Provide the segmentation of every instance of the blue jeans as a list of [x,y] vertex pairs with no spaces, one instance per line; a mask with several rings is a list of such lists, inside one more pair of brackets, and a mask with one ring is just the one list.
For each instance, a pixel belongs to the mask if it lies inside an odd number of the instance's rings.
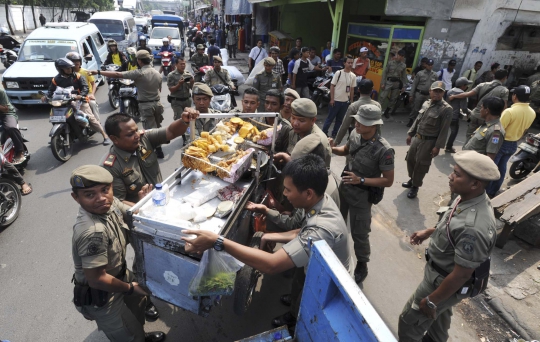
[[498,192],[501,187],[505,177],[507,169],[507,165],[509,160],[513,154],[517,151],[517,141],[504,141],[501,147],[496,156],[494,161],[497,166],[500,173],[500,179],[497,181],[491,181],[486,189],[487,194],[492,197]]
[[323,132],[328,135],[328,131],[335,117],[336,121],[333,128],[332,137],[335,137],[342,123],[344,117],[347,111],[350,102],[343,102],[335,101],[333,106],[329,105],[328,116],[323,126]]

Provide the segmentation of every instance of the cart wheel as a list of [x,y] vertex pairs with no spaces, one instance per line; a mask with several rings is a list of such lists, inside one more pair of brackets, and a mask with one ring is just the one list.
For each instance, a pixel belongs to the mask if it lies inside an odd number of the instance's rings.
[[[245,265],[237,274],[234,289],[234,310],[235,314],[241,316],[244,314],[251,303],[252,297],[254,291],[261,273],[255,269],[247,265]],[[256,232],[253,236],[250,243],[250,247],[259,249],[261,238],[264,233],[262,232]]]

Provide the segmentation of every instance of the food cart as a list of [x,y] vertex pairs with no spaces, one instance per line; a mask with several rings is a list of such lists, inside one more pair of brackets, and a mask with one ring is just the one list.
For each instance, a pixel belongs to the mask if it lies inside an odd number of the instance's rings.
[[[186,229],[199,229],[212,231],[238,243],[258,248],[262,233],[255,233],[252,228],[252,213],[244,209],[247,200],[259,202],[263,195],[266,182],[271,178],[272,158],[277,130],[277,119],[270,130],[273,132],[271,144],[268,148],[247,141],[235,147],[251,150],[247,167],[237,169],[235,174],[221,179],[213,173],[208,174],[182,166],[161,183],[170,189],[170,200],[161,216],[157,216],[152,210],[152,196],[154,191],[146,196],[128,211],[128,224],[132,227],[131,240],[135,253],[138,282],[154,296],[171,304],[203,316],[208,315],[213,304],[219,301],[222,296],[192,296],[189,292],[190,284],[199,270],[201,256],[186,254],[184,241],[180,238],[188,236],[182,233]],[[201,193],[225,188],[232,185],[239,191],[231,213],[224,217],[216,217],[216,210],[221,202],[219,198],[215,197],[193,208],[198,214],[203,213],[209,218],[197,223],[182,219],[182,205],[189,203]],[[245,264],[237,273],[233,289],[235,313],[242,315],[249,304],[260,273]],[[251,114],[230,113],[226,114],[203,114],[198,117],[202,120],[228,119],[234,117],[248,121],[254,118],[278,117],[278,113],[257,113]],[[234,147],[232,143],[242,133],[238,130],[220,146],[225,150],[224,144]],[[192,134],[191,144],[185,147],[181,157],[185,159],[190,148],[196,149],[195,144],[197,140]],[[209,157],[215,161],[224,158],[219,152]],[[194,134],[194,126],[190,131]]]
[[278,30],[269,32],[270,40],[270,47],[275,46],[279,47],[280,51],[279,57],[283,59],[287,57],[289,52],[294,46],[294,39],[289,35]]

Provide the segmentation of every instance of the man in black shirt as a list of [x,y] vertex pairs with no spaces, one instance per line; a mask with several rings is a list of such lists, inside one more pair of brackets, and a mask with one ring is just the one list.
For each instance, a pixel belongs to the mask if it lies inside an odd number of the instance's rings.
[[420,65],[415,68],[412,72],[412,77],[414,80],[415,75],[420,71],[421,71],[425,69],[425,65],[428,61],[429,59],[425,57],[421,59],[421,61]]
[[314,67],[308,59],[309,53],[309,48],[304,46],[301,50],[301,57],[295,62],[293,70],[293,75],[292,79],[291,88],[295,89],[299,93],[302,98],[310,98],[309,89],[307,82],[308,76],[308,72],[314,69]]

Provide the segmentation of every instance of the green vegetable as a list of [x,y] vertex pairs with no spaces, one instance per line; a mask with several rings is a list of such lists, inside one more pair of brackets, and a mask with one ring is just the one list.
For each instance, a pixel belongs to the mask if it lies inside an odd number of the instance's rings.
[[198,291],[200,293],[206,293],[223,292],[232,291],[234,284],[236,273],[229,273],[222,272],[210,277],[206,277],[202,278],[199,284]]

